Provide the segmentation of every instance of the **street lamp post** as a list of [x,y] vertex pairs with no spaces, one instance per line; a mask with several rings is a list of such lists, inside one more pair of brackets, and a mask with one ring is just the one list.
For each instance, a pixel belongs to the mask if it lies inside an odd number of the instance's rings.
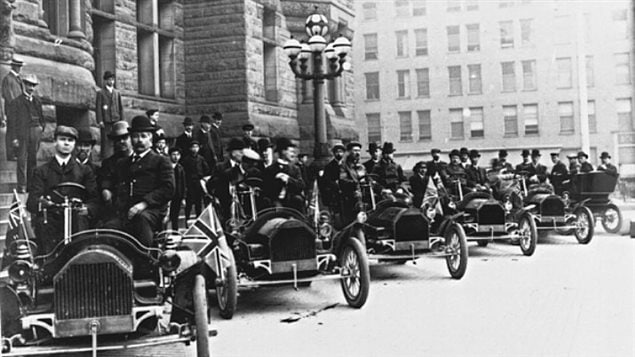
[[[314,164],[323,169],[328,159],[329,153],[326,118],[324,104],[324,86],[325,80],[331,80],[341,75],[345,68],[346,58],[351,48],[351,42],[346,38],[341,36],[329,43],[324,37],[328,32],[328,21],[324,15],[314,14],[308,17],[305,25],[307,34],[309,38],[306,43],[301,43],[292,37],[284,44],[283,48],[290,60],[289,64],[295,76],[304,80],[313,80],[314,130]],[[327,69],[324,68],[324,56],[328,61],[329,65]]]

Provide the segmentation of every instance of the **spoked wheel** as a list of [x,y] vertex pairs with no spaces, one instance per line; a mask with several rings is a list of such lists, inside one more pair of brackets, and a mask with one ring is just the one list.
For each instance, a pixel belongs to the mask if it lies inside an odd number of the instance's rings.
[[537,243],[538,235],[536,224],[532,217],[528,215],[525,215],[521,217],[518,228],[520,237],[519,242],[520,247],[523,254],[527,256],[531,256],[535,251]]
[[584,206],[580,207],[575,211],[576,217],[575,223],[576,227],[574,231],[574,235],[580,244],[588,244],[591,240],[594,234],[594,217],[592,213],[589,208]]
[[479,247],[487,247],[489,242],[490,241],[482,240],[478,240],[477,243]]
[[224,275],[224,279],[216,287],[216,294],[219,310],[219,315],[225,319],[231,319],[236,309],[237,303],[237,271],[234,256],[230,249],[227,250],[229,256],[230,264],[225,268]]
[[340,255],[340,262],[341,268],[349,275],[342,278],[341,283],[342,288],[346,301],[351,307],[360,308],[364,305],[368,297],[370,282],[370,273],[368,259],[366,252],[361,242],[356,237],[350,237],[345,244]]
[[446,253],[446,263],[449,271],[452,278],[457,279],[461,279],[465,274],[467,266],[468,252],[465,233],[462,227],[457,224],[452,224],[445,233]]
[[209,357],[210,355],[209,344],[207,304],[206,284],[205,279],[202,274],[197,274],[194,279],[193,295],[193,299],[196,330],[196,337],[197,357]]
[[622,217],[621,213],[619,209],[616,205],[611,203],[607,207],[604,212],[602,218],[602,225],[604,229],[607,233],[615,234],[620,232],[622,225]]

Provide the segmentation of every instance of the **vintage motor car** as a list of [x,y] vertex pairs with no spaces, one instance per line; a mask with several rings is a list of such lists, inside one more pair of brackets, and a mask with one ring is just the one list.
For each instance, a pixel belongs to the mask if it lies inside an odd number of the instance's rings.
[[[92,229],[72,233],[74,212],[81,210],[83,186],[72,183],[63,183],[53,190],[50,210],[58,210],[63,216],[64,231],[63,238],[50,252],[39,252],[35,239],[29,232],[26,216],[17,195],[10,214],[10,230],[7,235],[0,280],[0,333],[2,340],[0,356],[48,355],[68,355],[72,353],[110,351],[179,343],[189,344],[195,340],[198,356],[209,356],[209,337],[216,332],[208,329],[207,301],[205,271],[216,268],[210,264],[209,249],[203,251],[200,244],[188,245],[187,240],[174,239],[170,232],[159,232],[156,237],[159,246],[148,247],[132,236],[122,231],[109,229]],[[208,238],[206,246],[213,241]]]
[[449,216],[437,215],[434,209],[428,210],[423,210],[417,207],[413,207],[405,188],[394,194],[390,193],[384,195],[385,199],[379,200],[376,196],[376,191],[388,193],[377,182],[372,173],[362,178],[359,183],[360,199],[359,205],[360,211],[357,218],[338,232],[334,241],[335,246],[341,241],[359,240],[366,249],[370,259],[374,259],[380,262],[393,262],[402,264],[408,261],[415,261],[424,255],[431,255],[445,257],[448,270],[452,278],[461,280],[467,269],[468,254],[465,233],[461,225],[457,220],[458,216]]
[[272,207],[258,210],[256,203],[259,189],[263,182],[257,178],[251,178],[232,185],[231,192],[232,196],[231,215],[224,227],[230,249],[223,253],[229,256],[234,268],[230,270],[216,292],[221,317],[228,319],[232,317],[236,307],[237,288],[291,284],[296,289],[301,286],[309,286],[313,281],[335,279],[340,281],[346,302],[352,307],[361,308],[368,298],[370,283],[370,275],[366,253],[361,243],[357,240],[342,241],[335,251],[331,241],[332,228],[323,215],[307,216],[293,209],[282,207]]

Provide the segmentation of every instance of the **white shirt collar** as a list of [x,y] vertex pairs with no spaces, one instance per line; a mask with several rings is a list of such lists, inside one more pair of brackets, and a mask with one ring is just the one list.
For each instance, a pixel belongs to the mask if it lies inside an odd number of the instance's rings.
[[289,162],[283,159],[279,158],[278,157],[277,162],[283,165],[288,165],[289,163]]
[[10,71],[14,76],[18,77],[21,75],[13,70],[10,70]]
[[71,155],[70,155],[65,158],[63,158],[57,154],[55,154],[55,158],[59,165],[62,166],[68,164],[69,160],[70,162]]
[[138,155],[139,157],[139,159],[141,159],[147,155],[152,149],[150,149],[152,148],[148,149],[142,153],[140,154],[135,153],[137,152],[133,152],[132,156]]

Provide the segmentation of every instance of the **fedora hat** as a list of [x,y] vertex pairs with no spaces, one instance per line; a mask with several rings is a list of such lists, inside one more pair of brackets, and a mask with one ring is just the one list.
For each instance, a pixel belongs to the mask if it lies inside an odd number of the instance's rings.
[[214,112],[212,115],[212,119],[217,120],[223,120],[223,114],[219,112]]
[[243,140],[236,138],[232,138],[229,142],[227,148],[228,151],[241,150],[242,150],[245,148],[245,144]]
[[463,147],[461,148],[460,149],[460,154],[461,156],[465,155],[469,155],[469,151],[468,148],[464,147]]
[[88,143],[95,146],[96,140],[93,136],[91,131],[87,128],[82,128],[78,130],[78,134],[77,141],[80,143]]
[[385,142],[382,149],[382,152],[385,153],[389,154],[395,152],[394,146],[392,142]]
[[507,150],[503,149],[500,149],[498,153],[498,157],[503,158],[503,157],[507,157],[508,155],[508,154]]
[[527,149],[523,149],[521,155],[523,157],[531,156],[530,155],[530,151]]
[[23,82],[28,83],[35,85],[38,85],[39,83],[37,76],[34,74],[25,74],[21,76]]
[[154,133],[156,129],[149,118],[145,116],[135,116],[132,120],[131,126],[130,126],[129,130],[131,133],[138,132],[147,132]]
[[280,153],[290,147],[296,147],[295,143],[294,145],[288,138],[283,137],[276,140],[276,149],[275,147],[276,152]]
[[559,156],[560,155],[559,152],[551,152],[550,155],[550,156],[554,157],[552,156]]
[[257,141],[257,143],[258,151],[263,152],[268,148],[274,147],[273,146],[269,138],[262,138]]
[[114,123],[110,131],[107,135],[109,138],[113,139],[118,137],[130,135],[128,130],[129,126],[128,122],[127,122],[123,120]]
[[531,156],[533,157],[537,157],[541,156],[540,150],[536,149],[533,149],[531,152]]
[[200,123],[209,123],[207,124],[211,123],[211,119],[210,117],[206,115],[202,115],[199,120]]
[[579,151],[577,154],[578,159],[580,157],[584,157],[588,159],[588,155],[583,151]]
[[450,151],[449,156],[449,157],[456,156],[460,156],[460,150],[454,149]]
[[478,150],[474,149],[473,149],[469,151],[469,157],[472,158],[477,157],[481,157],[481,155]]

